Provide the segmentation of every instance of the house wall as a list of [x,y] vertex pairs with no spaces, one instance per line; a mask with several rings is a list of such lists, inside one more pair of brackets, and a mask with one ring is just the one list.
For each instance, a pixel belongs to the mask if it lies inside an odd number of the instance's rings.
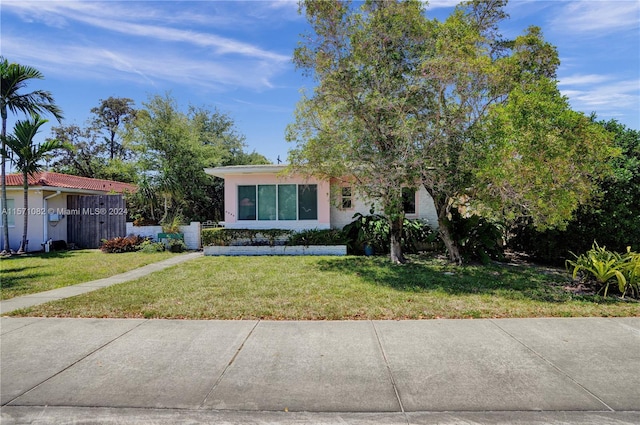
[[[225,227],[230,228],[261,229],[275,228],[296,230],[313,229],[330,229],[330,187],[328,182],[312,178],[305,179],[301,176],[292,176],[282,177],[272,173],[263,174],[229,174],[225,176]],[[237,220],[238,197],[238,186],[245,185],[257,185],[260,184],[318,184],[318,220]]]
[[[331,216],[331,228],[342,228],[353,221],[353,215],[357,213],[364,215],[370,215],[371,206],[375,203],[370,200],[366,200],[359,196],[352,196],[352,208],[346,209],[340,208],[341,204],[341,196],[340,185],[334,182],[332,189]],[[433,229],[437,229],[438,225],[437,214],[433,200],[424,187],[422,185],[416,193],[416,214],[407,214],[406,217],[410,219],[420,219],[425,220]],[[376,207],[374,212],[381,213],[380,207]]]
[[[52,196],[47,202],[46,208],[48,212],[47,216],[43,218],[43,226],[46,221],[47,231],[47,238],[54,240],[63,240],[67,241],[67,215],[64,213],[67,209],[67,194],[63,193],[59,194],[52,192],[45,191],[43,198],[46,197]],[[58,214],[59,221],[51,220],[49,213]]]
[[[44,223],[43,218],[45,214],[43,213],[42,190],[33,188],[30,188],[28,192],[28,206],[30,214],[25,214],[22,210],[24,207],[24,193],[22,189],[16,189],[7,187],[7,200],[14,200],[13,207],[16,211],[14,225],[9,225],[9,248],[15,251],[19,249],[22,238],[24,222],[25,218],[29,217],[27,236],[28,244],[27,251],[38,251],[42,249]],[[0,234],[0,246],[4,246],[4,230]]]

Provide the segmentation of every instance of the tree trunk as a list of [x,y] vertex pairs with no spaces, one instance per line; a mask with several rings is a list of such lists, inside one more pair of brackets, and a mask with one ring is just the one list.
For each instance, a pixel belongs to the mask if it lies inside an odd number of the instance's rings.
[[24,203],[23,222],[23,233],[21,243],[17,254],[22,254],[26,252],[26,246],[28,227],[29,212],[28,207],[28,175],[26,171],[23,174]]
[[[4,154],[1,154],[1,203],[2,211],[0,211],[2,218],[3,244],[2,254],[10,254],[8,219],[7,199],[6,182],[6,158]],[[6,152],[6,146],[5,141],[7,116],[6,109],[2,111],[2,151]]]
[[450,222],[447,217],[449,213],[450,198],[446,195],[437,193],[429,186],[425,185],[425,187],[431,197],[432,197],[438,218],[438,233],[446,248],[448,257],[450,261],[460,265],[462,264],[462,258],[458,244],[454,239],[451,233]]
[[396,218],[390,219],[390,257],[391,261],[398,264],[402,264],[406,263],[406,259],[403,254],[401,242],[402,238],[402,234],[404,217],[402,215],[398,215]]
[[441,220],[440,217],[438,221],[439,229],[439,234],[441,239],[445,245],[447,252],[448,257],[450,261],[455,263],[462,266],[462,257],[457,242],[453,238],[450,231],[449,226],[449,220]]

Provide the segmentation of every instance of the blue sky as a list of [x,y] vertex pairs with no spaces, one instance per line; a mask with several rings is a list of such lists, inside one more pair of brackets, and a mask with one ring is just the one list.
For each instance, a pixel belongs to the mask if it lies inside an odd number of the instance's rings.
[[[291,61],[292,52],[307,26],[294,1],[103,1],[1,0],[0,53],[11,61],[33,66],[43,72],[46,79],[29,87],[50,90],[66,116],[63,124],[84,125],[92,109],[109,96],[133,98],[138,108],[152,95],[170,93],[186,111],[188,105],[216,108],[232,117],[239,132],[245,135],[249,151],[255,150],[275,162],[278,156],[285,160],[290,146],[284,139],[285,128],[291,121],[302,88],[312,88],[312,81],[295,69]],[[515,37],[530,25],[540,25],[547,40],[557,46],[562,63],[558,72],[560,90],[569,98],[573,108],[588,114],[595,111],[600,119],[614,118],[633,129],[640,129],[640,3],[636,0],[590,0],[572,1],[514,0],[506,7],[510,17],[500,28],[505,37]],[[436,0],[429,3],[428,15],[443,20],[457,1]],[[42,139],[51,135],[48,129],[41,133]]]

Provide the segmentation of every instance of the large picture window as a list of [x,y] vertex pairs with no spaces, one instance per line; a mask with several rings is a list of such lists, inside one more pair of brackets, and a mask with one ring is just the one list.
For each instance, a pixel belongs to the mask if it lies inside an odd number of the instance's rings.
[[256,186],[238,186],[238,220],[256,220]]
[[298,220],[317,220],[317,185],[298,185]]
[[276,185],[258,185],[258,220],[276,220]]
[[290,184],[264,185],[238,186],[238,220],[317,220],[318,215],[317,196],[317,185],[313,184],[302,185]]
[[296,211],[297,207],[296,188],[296,184],[289,184],[285,185],[278,185],[278,220],[296,220],[297,218]]

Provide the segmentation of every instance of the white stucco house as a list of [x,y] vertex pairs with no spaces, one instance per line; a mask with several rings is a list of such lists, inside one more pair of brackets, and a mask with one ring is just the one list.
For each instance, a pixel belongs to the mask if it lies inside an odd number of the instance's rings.
[[[359,213],[365,215],[369,214],[373,202],[357,196],[349,182],[336,180],[328,181],[283,173],[287,166],[281,165],[247,165],[210,168],[205,169],[206,174],[225,179],[225,218],[223,224],[226,228],[265,229],[275,228],[295,230],[341,228],[353,221],[354,214]],[[407,218],[426,220],[432,227],[437,227],[437,215],[433,200],[422,186],[419,190],[407,189],[404,193],[405,213]]]
[[[68,222],[72,215],[76,217],[84,215],[96,216],[99,211],[92,208],[85,211],[70,210],[69,205],[70,198],[76,196],[117,194],[136,191],[136,186],[131,184],[107,180],[87,178],[51,172],[40,172],[28,177],[28,211],[24,211],[23,205],[24,195],[22,174],[6,174],[7,198],[7,205],[2,207],[0,199],[0,210],[5,207],[8,213],[9,243],[11,249],[17,252],[22,238],[24,219],[28,219],[27,251],[38,251],[43,249],[43,244],[48,240],[63,240],[67,242],[71,242],[68,237]],[[0,247],[4,246],[4,231],[0,231]],[[121,213],[121,211],[111,211],[111,213]],[[2,225],[0,220],[0,230]]]

